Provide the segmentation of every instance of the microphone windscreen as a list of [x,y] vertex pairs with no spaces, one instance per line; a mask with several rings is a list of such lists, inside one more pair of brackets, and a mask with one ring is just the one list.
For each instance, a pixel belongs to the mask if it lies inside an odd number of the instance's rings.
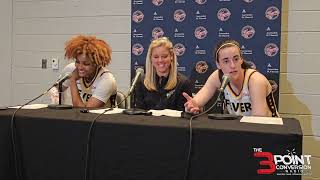
[[230,80],[229,74],[224,74],[222,78],[223,79],[228,83]]
[[58,79],[70,78],[72,74],[70,72],[66,72],[66,73],[59,75]]
[[230,79],[229,74],[224,74],[222,78],[222,80],[220,88],[217,90],[222,91],[223,91],[227,85],[230,81]]
[[139,73],[143,75],[144,74],[144,70],[141,68],[137,68],[136,70],[136,74],[138,74]]
[[67,76],[69,79],[72,75],[72,73],[68,72],[64,75]]

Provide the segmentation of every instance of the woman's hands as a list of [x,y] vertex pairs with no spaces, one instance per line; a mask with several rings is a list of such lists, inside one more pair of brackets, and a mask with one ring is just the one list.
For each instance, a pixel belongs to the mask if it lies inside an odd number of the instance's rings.
[[187,93],[183,92],[183,96],[185,97],[187,101],[184,105],[185,107],[185,111],[193,114],[198,114],[200,112],[200,108],[192,97],[190,97]]

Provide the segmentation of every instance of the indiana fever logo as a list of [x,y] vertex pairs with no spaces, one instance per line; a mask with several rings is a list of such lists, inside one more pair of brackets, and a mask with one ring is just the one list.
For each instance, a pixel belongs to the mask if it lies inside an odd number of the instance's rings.
[[244,2],[249,3],[253,2],[255,0],[243,0]]
[[274,6],[272,6],[268,8],[265,13],[266,18],[270,20],[274,20],[278,18],[280,14],[280,10],[276,7]]
[[200,26],[196,28],[194,32],[195,37],[198,39],[204,39],[207,35],[208,31],[202,26]]
[[163,4],[164,0],[152,0],[152,3],[156,6],[161,6]]
[[250,39],[254,36],[255,32],[255,30],[252,26],[246,25],[248,26],[244,26],[241,31],[241,35],[246,39]]
[[159,39],[157,38],[163,37],[164,33],[165,32],[161,29],[163,28],[158,27],[155,27],[152,31],[152,35],[153,39]]
[[279,49],[277,45],[273,43],[270,43],[266,45],[264,49],[265,54],[270,57],[272,57],[276,55],[278,53]]
[[223,8],[219,10],[217,14],[217,18],[221,21],[226,21],[230,18],[231,14],[231,13],[227,8]]
[[208,1],[206,0],[196,0],[194,1],[200,5],[202,5],[206,3]]
[[134,55],[139,56],[143,53],[144,49],[142,45],[138,43],[137,43],[133,45],[132,48],[132,52]]
[[186,49],[184,45],[180,43],[176,43],[178,44],[174,45],[174,50],[177,56],[181,56],[185,53]]
[[144,17],[144,14],[140,11],[135,11],[132,15],[132,20],[137,23],[141,23],[139,22],[143,21]]
[[186,14],[184,10],[180,9],[179,9],[175,11],[174,14],[174,20],[178,22],[181,22],[185,20],[186,16]]
[[206,61],[198,61],[196,64],[196,71],[201,74],[205,73],[208,69],[208,65]]

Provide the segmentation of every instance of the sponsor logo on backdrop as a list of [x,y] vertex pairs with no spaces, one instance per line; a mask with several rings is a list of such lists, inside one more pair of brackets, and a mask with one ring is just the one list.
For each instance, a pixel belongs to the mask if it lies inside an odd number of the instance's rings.
[[225,8],[221,8],[217,13],[217,18],[221,21],[227,21],[231,16],[231,11],[230,13],[229,9]]
[[152,3],[156,6],[161,6],[163,4],[164,0],[152,0]]
[[144,49],[144,47],[139,43],[137,43],[133,45],[132,48],[132,53],[137,56],[139,56],[143,53]]
[[241,18],[244,19],[253,19],[254,17],[252,13],[249,13],[244,9],[243,8]]
[[272,57],[278,54],[279,49],[277,45],[273,43],[270,43],[266,45],[264,49],[265,54],[270,57]]
[[244,2],[249,3],[253,2],[255,0],[243,0]]
[[207,19],[207,15],[205,14],[201,14],[200,11],[197,11],[196,14],[196,20],[206,20]]
[[274,68],[271,64],[270,62],[267,66],[267,73],[278,74],[279,73],[279,69],[278,68]]
[[219,37],[228,38],[230,37],[230,33],[229,32],[225,32],[221,27],[218,32],[219,34],[218,35]]
[[267,9],[265,13],[265,17],[270,20],[274,20],[278,18],[280,14],[280,10],[276,7],[274,6],[272,6],[268,8]]
[[200,11],[197,11],[196,14],[196,20],[206,20],[207,19],[207,15],[205,14],[201,14]]
[[181,32],[176,28],[174,32],[174,37],[177,38],[184,38],[185,36],[184,32]]
[[267,27],[266,32],[266,37],[278,37],[279,35],[280,34],[276,31],[271,31],[273,30],[269,27]]
[[184,4],[185,2],[185,0],[175,0],[175,4]]
[[164,19],[162,15],[158,15],[157,11],[156,13],[155,11],[154,13],[153,16],[154,14],[153,20],[156,21],[163,21],[163,19]]
[[246,39],[251,39],[255,34],[255,30],[252,26],[246,25],[248,26],[244,26],[241,31],[242,38],[243,37]]
[[197,62],[195,67],[197,72],[201,74],[205,73],[208,69],[208,65],[206,61],[199,61]]
[[143,38],[143,34],[138,32],[136,29],[134,29],[132,35],[134,38]]
[[179,72],[185,72],[186,71],[186,67],[184,66],[179,66],[179,64],[176,65],[178,66],[177,69]]
[[206,54],[206,50],[204,49],[200,49],[199,45],[196,45],[196,47],[195,54],[198,55],[205,55]]
[[157,39],[164,36],[164,30],[163,32],[162,28],[158,27],[155,27],[152,31],[152,35],[153,39]]
[[252,55],[253,53],[254,52],[250,49],[246,49],[248,48],[244,45],[241,46],[241,51],[243,55]]
[[134,0],[133,3],[135,5],[142,5],[143,4],[143,0]]
[[194,32],[195,37],[198,39],[202,39],[206,38],[208,32],[205,27],[201,26],[200,26],[196,28]]
[[139,10],[135,11],[132,15],[132,20],[137,23],[139,23],[143,21],[144,18],[144,14],[140,11]]
[[254,154],[253,152],[253,156],[259,160],[259,169],[257,169],[257,174],[264,175],[268,175],[272,174],[284,176],[282,175],[311,175],[312,166],[311,165],[311,155],[297,155],[295,151],[295,149],[289,150],[285,150],[287,151],[283,154],[273,154],[272,152],[264,151],[260,148],[253,148]]
[[179,9],[175,11],[174,14],[174,20],[178,22],[181,22],[185,20],[186,16],[186,14],[184,10],[180,9]]
[[184,45],[182,43],[178,43],[174,45],[174,50],[177,56],[181,56],[185,53],[186,49]]
[[206,3],[208,1],[206,0],[195,0],[196,3],[200,5],[202,5]]

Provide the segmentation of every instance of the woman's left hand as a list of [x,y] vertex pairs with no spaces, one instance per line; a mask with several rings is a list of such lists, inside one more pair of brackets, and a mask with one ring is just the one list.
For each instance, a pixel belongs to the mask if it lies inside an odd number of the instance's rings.
[[72,73],[72,75],[70,79],[71,80],[76,81],[80,79],[80,77],[77,69],[75,69]]

